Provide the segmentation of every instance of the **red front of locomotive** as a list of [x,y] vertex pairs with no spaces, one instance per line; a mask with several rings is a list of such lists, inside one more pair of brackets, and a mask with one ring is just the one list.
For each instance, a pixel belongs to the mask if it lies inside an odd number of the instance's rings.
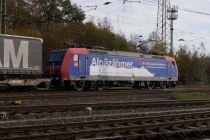
[[78,54],[88,54],[88,50],[85,48],[67,48],[69,49],[61,50],[55,50],[50,53],[48,59],[47,63],[45,67],[45,74],[51,77],[55,78],[59,78],[61,80],[70,80],[70,65],[73,60],[74,63],[78,63],[79,62],[74,62],[73,58],[76,54],[78,57]]

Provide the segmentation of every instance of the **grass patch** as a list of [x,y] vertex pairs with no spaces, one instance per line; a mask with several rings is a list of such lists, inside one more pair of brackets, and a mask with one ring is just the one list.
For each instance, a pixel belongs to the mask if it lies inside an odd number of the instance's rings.
[[193,92],[191,93],[182,93],[177,92],[170,94],[170,98],[169,96],[170,99],[179,100],[194,99],[210,99],[210,94],[208,93]]

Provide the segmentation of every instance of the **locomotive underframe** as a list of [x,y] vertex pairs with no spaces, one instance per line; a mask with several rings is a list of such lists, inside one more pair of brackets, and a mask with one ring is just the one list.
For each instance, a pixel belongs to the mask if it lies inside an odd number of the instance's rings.
[[60,78],[56,78],[52,80],[51,86],[54,88],[59,88],[73,90],[71,89],[75,89],[79,91],[86,90],[94,89],[103,90],[104,88],[121,87],[131,87],[136,89],[145,88],[151,89],[156,88],[166,88],[175,87],[177,79],[176,78],[152,77],[154,78],[136,77],[123,77],[96,76],[92,76],[90,77],[71,77],[71,80],[61,80]]

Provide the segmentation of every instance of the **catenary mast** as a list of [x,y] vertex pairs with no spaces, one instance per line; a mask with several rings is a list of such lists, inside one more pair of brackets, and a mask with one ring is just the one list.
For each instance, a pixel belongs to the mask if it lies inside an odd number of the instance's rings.
[[170,5],[170,0],[158,0],[158,6],[157,21],[156,42],[161,42],[164,47],[166,47],[166,49],[169,49],[170,47],[170,54],[173,55],[173,34],[174,26],[173,21],[178,19],[178,7]]
[[0,0],[0,33],[2,34],[6,34],[6,0]]
[[157,29],[156,34],[157,32],[156,38],[156,42],[161,42],[164,47],[169,48],[170,42],[170,22],[167,18],[167,11],[169,6],[170,8],[170,1],[168,0],[158,0],[158,4],[157,21]]

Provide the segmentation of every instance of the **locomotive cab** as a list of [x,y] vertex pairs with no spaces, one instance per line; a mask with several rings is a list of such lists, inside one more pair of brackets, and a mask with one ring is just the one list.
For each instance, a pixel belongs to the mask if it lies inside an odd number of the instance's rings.
[[178,79],[178,71],[175,59],[173,57],[165,56],[166,61],[168,61],[168,72],[169,80],[173,80],[177,81]]
[[74,74],[78,73],[79,63],[79,54],[87,54],[88,52],[89,51],[85,48],[67,48],[69,49],[61,50],[55,50],[51,52],[48,58],[47,64],[45,67],[45,74],[48,76],[53,78],[52,83],[51,85],[56,88],[63,88],[63,87],[67,88],[71,88],[72,83],[75,83],[75,80],[78,80],[72,75],[76,75]]
[[60,68],[63,60],[64,54],[65,56],[65,51],[63,50],[61,51],[53,51],[49,54],[46,66],[45,67],[45,73],[47,76],[54,77],[58,75],[60,75]]

